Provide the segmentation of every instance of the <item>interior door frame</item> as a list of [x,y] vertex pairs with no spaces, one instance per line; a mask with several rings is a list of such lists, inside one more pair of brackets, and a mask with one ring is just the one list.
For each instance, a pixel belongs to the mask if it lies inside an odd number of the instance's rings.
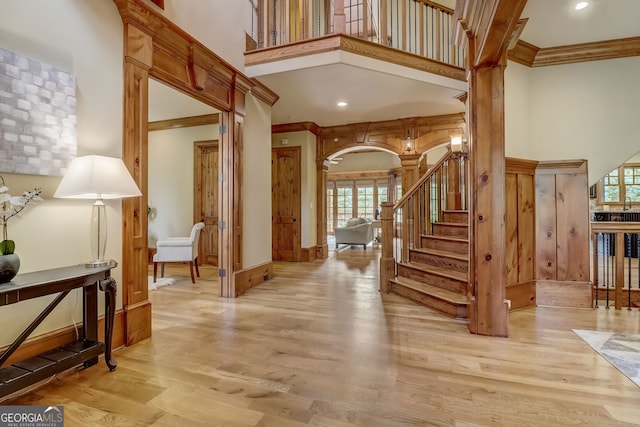
[[123,22],[124,49],[123,54],[123,160],[142,193],[141,197],[124,199],[122,203],[122,271],[123,313],[122,329],[127,346],[151,336],[151,306],[148,300],[147,272],[148,268],[147,245],[148,226],[147,217],[148,189],[148,78],[151,77],[220,111],[219,164],[221,179],[219,185],[219,216],[226,226],[219,231],[219,260],[220,296],[235,297],[235,273],[241,266],[241,251],[236,243],[242,241],[242,216],[239,210],[240,174],[243,126],[245,111],[245,96],[251,90],[253,96],[272,106],[278,99],[277,95],[258,82],[247,77],[147,4],[139,0],[114,0]]

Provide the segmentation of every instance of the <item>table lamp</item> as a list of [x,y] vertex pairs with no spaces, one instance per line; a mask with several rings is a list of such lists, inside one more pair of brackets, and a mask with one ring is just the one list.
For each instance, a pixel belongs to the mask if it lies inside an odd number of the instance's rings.
[[55,193],[53,198],[91,199],[95,199],[92,211],[90,230],[91,247],[93,262],[86,263],[86,267],[100,267],[113,264],[113,260],[104,260],[107,238],[107,225],[106,208],[103,199],[119,199],[129,197],[141,196],[141,192],[121,159],[96,155],[87,155],[89,156],[78,157],[72,160]]

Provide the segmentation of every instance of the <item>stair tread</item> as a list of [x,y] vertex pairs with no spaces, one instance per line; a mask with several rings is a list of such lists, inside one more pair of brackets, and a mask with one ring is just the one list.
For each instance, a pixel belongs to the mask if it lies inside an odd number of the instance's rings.
[[468,280],[468,274],[463,272],[459,272],[437,266],[414,262],[408,262],[404,264],[410,267],[420,270],[424,272],[432,273],[437,275],[465,282],[469,281]]
[[438,222],[434,222],[433,225],[441,225],[457,227],[468,227],[468,224],[464,223],[451,222],[439,221]]
[[468,261],[468,257],[467,255],[456,252],[445,250],[436,249],[428,248],[415,248],[410,251],[420,252],[420,253],[433,255],[457,259],[463,261]]
[[467,305],[468,303],[466,295],[459,294],[451,291],[404,277],[399,276],[393,279],[394,282],[422,293],[434,296],[446,301],[457,304],[462,304]]
[[466,238],[458,236],[438,235],[434,235],[430,234],[431,235],[423,235],[423,237],[436,239],[440,240],[444,240],[453,241],[464,243],[468,243],[468,238]]

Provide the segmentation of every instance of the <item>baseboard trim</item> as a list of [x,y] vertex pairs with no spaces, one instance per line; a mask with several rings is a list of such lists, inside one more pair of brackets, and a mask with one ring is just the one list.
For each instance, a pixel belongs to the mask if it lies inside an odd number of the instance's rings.
[[536,306],[536,283],[535,279],[530,281],[510,284],[506,285],[506,299],[511,300],[511,306],[510,311],[512,311]]
[[562,307],[581,308],[591,308],[592,286],[590,282],[566,281],[544,280],[538,280],[536,288],[536,298],[538,306]]
[[316,255],[317,259],[324,259],[328,258],[328,244],[323,244],[321,245],[317,245],[316,248],[317,248]]
[[[7,366],[19,361],[27,359],[69,343],[75,341],[77,336],[75,327],[72,325],[66,327],[33,337],[24,342],[6,362],[3,366]],[[112,338],[112,348],[116,349],[124,346],[124,312],[120,310],[115,313],[113,337]],[[104,342],[104,315],[98,320],[98,339]],[[7,345],[0,349],[0,352],[4,352],[9,346]],[[82,327],[81,323],[78,328]]]
[[318,250],[317,246],[311,246],[313,247],[306,248],[302,248],[301,251],[301,261],[305,262],[309,262],[314,261],[317,259],[317,250]]
[[250,289],[272,278],[273,278],[273,263],[270,261],[260,265],[235,272],[235,297],[239,296],[246,292]]

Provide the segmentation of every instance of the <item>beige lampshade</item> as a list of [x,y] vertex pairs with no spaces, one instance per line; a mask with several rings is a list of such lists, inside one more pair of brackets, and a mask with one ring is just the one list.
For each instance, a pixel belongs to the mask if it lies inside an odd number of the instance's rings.
[[116,199],[130,197],[141,196],[141,192],[121,159],[96,155],[89,155],[73,159],[67,171],[61,181],[54,195],[55,198],[96,199]]

